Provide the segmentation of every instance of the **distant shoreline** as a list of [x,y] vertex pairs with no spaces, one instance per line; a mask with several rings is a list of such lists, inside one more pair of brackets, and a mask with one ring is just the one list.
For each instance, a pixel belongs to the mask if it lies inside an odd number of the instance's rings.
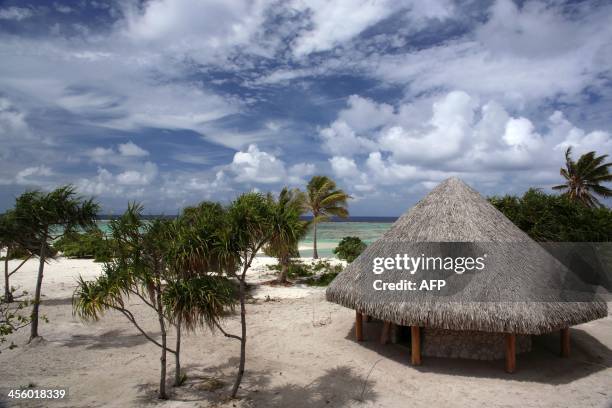
[[[351,222],[374,223],[392,223],[396,221],[398,217],[391,217],[369,216],[351,216],[347,218],[332,217],[334,218],[324,222]],[[156,218],[173,219],[177,216],[163,215],[143,215],[143,219],[158,219]],[[98,216],[97,219],[99,221],[107,221],[118,218],[119,215],[112,215],[104,214]],[[313,216],[303,216],[302,218],[306,220],[311,220]]]

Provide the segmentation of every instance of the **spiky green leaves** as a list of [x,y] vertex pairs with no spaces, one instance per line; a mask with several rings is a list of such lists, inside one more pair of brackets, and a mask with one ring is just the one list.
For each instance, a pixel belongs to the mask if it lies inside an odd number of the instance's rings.
[[307,186],[305,206],[307,210],[312,212],[316,222],[328,220],[330,216],[348,217],[347,202],[351,197],[342,190],[337,188],[336,183],[327,176],[313,176]]
[[565,153],[566,163],[566,167],[560,170],[560,174],[565,178],[566,182],[560,185],[554,186],[553,189],[558,190],[562,190],[569,199],[579,202],[588,207],[601,207],[602,205],[597,198],[596,195],[606,198],[612,196],[612,190],[601,184],[612,181],[612,175],[609,171],[612,163],[604,163],[608,155],[597,156],[594,151],[584,154],[575,162],[570,155],[572,150],[569,146]]
[[213,329],[221,318],[234,308],[236,300],[235,288],[230,280],[221,276],[206,275],[182,279],[168,282],[162,294],[162,301],[164,305],[166,315],[173,321],[180,321],[186,329],[192,330],[200,326],[206,326]]

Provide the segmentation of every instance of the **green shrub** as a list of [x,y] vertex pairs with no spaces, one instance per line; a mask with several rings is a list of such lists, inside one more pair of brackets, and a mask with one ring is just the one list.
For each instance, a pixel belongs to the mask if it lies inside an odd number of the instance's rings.
[[[292,279],[305,277],[312,276],[314,273],[310,265],[305,264],[300,261],[291,260],[289,264],[287,277]],[[280,271],[281,267],[278,263],[273,265],[268,265],[268,269],[276,271]]]
[[335,277],[343,270],[343,266],[339,264],[333,265],[327,260],[320,260],[310,266],[313,272],[313,276],[308,277],[305,281],[306,284],[310,286],[328,286]]
[[[263,248],[263,253],[267,256],[275,258],[278,258],[279,254],[275,252],[273,248],[266,244]],[[289,251],[289,256],[293,258],[298,258],[301,256],[299,252],[297,244],[291,249],[290,253]]]
[[[11,260],[16,259],[24,259],[28,257],[30,253],[26,250],[18,247],[11,250],[9,255],[9,259]],[[0,256],[0,260],[3,260],[7,257],[3,256],[1,258]]]
[[363,251],[366,247],[366,244],[358,237],[350,236],[342,238],[337,247],[333,251],[334,254],[338,256],[339,259],[343,259],[350,263],[358,257]]
[[[10,254],[9,260],[24,260],[30,256],[30,252],[25,249],[17,247],[12,249]],[[48,256],[54,257],[57,253],[57,249],[53,246],[47,245],[45,252]],[[39,251],[35,250],[32,256],[37,256]],[[0,260],[5,260],[7,256],[1,256]]]
[[305,283],[311,286],[328,286],[333,280],[343,269],[342,265],[332,265],[327,261],[321,261],[314,265],[312,269],[318,268],[318,270],[323,272],[310,277],[305,280]]
[[[288,277],[294,279],[298,279],[310,286],[327,286],[343,269],[343,265],[332,265],[328,260],[319,260],[315,263],[305,263],[301,261],[292,260],[289,267],[288,273]],[[268,269],[276,271],[280,271],[280,265],[276,264],[272,265],[268,265]]]
[[95,262],[107,262],[111,260],[113,252],[112,241],[106,237],[102,231],[96,228],[80,233],[75,232],[65,235],[53,243],[53,247],[58,251],[62,252],[64,256],[72,258],[84,258],[88,259],[93,258]]

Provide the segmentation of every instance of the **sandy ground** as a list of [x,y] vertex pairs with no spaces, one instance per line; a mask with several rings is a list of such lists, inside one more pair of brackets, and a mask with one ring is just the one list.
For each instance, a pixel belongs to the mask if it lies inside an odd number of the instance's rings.
[[[421,367],[410,367],[408,348],[402,345],[380,345],[377,341],[381,328],[379,321],[365,324],[366,342],[356,343],[353,338],[354,311],[324,301],[323,289],[305,287],[279,288],[256,284],[274,278],[265,267],[270,258],[259,258],[249,279],[253,284],[253,298],[248,306],[247,368],[239,400],[227,401],[226,396],[234,378],[239,350],[237,341],[203,330],[185,336],[181,361],[189,379],[183,387],[170,389],[171,401],[159,401],[155,398],[159,369],[159,350],[144,338],[119,313],[109,313],[100,322],[85,324],[72,316],[70,300],[76,276],[95,277],[100,271],[100,265],[86,260],[61,260],[47,265],[44,286],[45,295],[41,311],[50,319],[39,328],[45,340],[26,346],[27,330],[13,338],[20,347],[0,353],[0,390],[33,384],[37,387],[69,387],[69,399],[62,401],[0,402],[0,406],[99,407],[163,406],[170,407],[402,407],[410,406],[507,407],[612,407],[612,316],[572,328],[572,358],[558,358],[558,336],[549,335],[536,338],[533,352],[518,357],[518,371],[512,375],[504,374],[502,361],[488,362],[425,358]],[[14,278],[13,284],[31,291],[35,282],[36,262],[30,260]],[[136,315],[151,334],[158,334],[155,317],[142,305],[135,304]],[[224,324],[229,332],[239,332],[238,316],[231,316]],[[175,371],[170,360],[168,373]]]

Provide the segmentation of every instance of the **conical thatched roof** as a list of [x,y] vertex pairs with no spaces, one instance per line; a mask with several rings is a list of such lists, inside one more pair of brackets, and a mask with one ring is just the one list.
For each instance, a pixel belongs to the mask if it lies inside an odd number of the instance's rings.
[[[455,330],[471,330],[539,334],[607,316],[607,305],[590,292],[577,277],[517,227],[483,197],[458,178],[450,178],[440,184],[403,216],[377,241],[372,244],[331,283],[326,292],[326,299],[380,319],[402,325],[414,325]],[[376,257],[393,257],[397,253],[415,252],[420,254],[424,243],[442,243],[461,243],[475,254],[490,251],[496,252],[493,260],[483,272],[469,276],[453,274],[447,275],[447,286],[442,293],[415,291],[373,291],[372,280],[378,277],[372,274],[372,260]],[[392,271],[384,274],[388,282],[409,277],[404,271]],[[568,287],[574,295],[567,296]]]

